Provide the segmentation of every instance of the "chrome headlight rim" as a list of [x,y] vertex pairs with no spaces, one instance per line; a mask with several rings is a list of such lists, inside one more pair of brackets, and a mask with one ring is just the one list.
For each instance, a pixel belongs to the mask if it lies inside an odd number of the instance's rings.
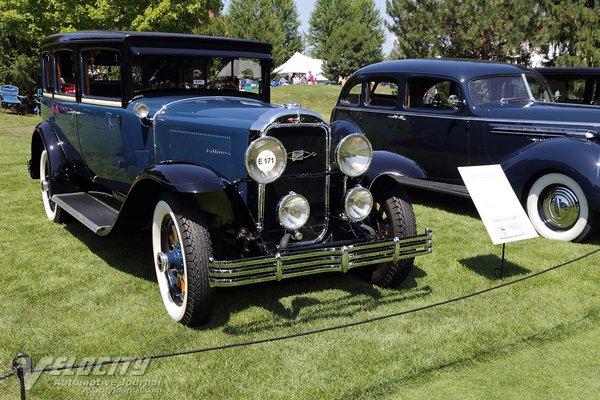
[[[285,170],[287,165],[287,152],[281,141],[276,138],[268,136],[264,136],[257,139],[250,143],[245,153],[245,164],[248,175],[257,182],[261,184],[266,184],[271,183],[279,179]],[[274,167],[266,172],[261,170],[256,163],[260,155],[267,151],[271,152],[276,158]],[[254,158],[253,153],[259,146],[266,147],[268,143],[272,143],[274,147],[263,149]],[[276,170],[274,174],[269,175],[268,173],[275,169]],[[273,150],[279,153],[281,157],[278,157]]]
[[[352,133],[341,139],[336,148],[335,155],[337,164],[339,169],[346,175],[350,177],[358,177],[364,174],[368,169],[372,161],[373,155],[373,151],[371,143],[365,135],[360,133]],[[344,159],[342,159],[343,155],[342,149],[349,141],[357,139],[363,141],[367,145],[368,153],[368,159],[361,169],[357,170],[350,169],[346,168],[346,164]]]
[[[302,195],[294,192],[291,192],[281,198],[278,203],[276,209],[276,213],[278,221],[282,227],[289,231],[296,231],[304,226],[308,220],[310,216],[310,204],[306,198]],[[289,223],[290,219],[289,218],[290,214],[285,215],[285,205],[293,201],[301,201],[305,209],[304,215],[294,224]]]
[[[361,186],[357,185],[346,193],[344,197],[344,212],[346,216],[350,221],[355,222],[360,222],[364,220],[368,217],[371,212],[373,208],[374,202],[372,194],[368,189]],[[368,208],[360,209],[359,208],[360,214],[357,215],[355,210],[351,208],[354,204],[355,198],[366,196],[369,201],[365,203]]]

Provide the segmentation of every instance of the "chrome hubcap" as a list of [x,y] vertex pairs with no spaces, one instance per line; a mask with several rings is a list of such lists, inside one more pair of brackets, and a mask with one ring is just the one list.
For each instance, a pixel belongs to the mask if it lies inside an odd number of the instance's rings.
[[542,198],[539,211],[542,219],[546,225],[555,230],[567,230],[574,226],[579,218],[580,212],[579,202],[577,196],[567,187],[558,186],[549,189]]
[[169,294],[174,303],[180,306],[184,303],[186,280],[183,255],[177,232],[174,223],[169,216],[163,222],[161,233],[161,246],[164,251],[156,253],[157,263],[159,271],[164,274],[166,280],[169,288]]

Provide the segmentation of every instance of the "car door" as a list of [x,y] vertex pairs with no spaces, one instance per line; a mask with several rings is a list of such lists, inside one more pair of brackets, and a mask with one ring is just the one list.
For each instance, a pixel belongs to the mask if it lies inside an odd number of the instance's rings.
[[[59,49],[54,52],[54,74],[56,80],[53,87],[47,88],[52,91],[50,104],[52,116],[50,120],[56,133],[58,134],[59,138],[68,148],[72,148],[75,152],[80,152],[77,124],[78,106],[76,95],[76,88],[74,52],[72,49]],[[50,94],[47,89],[47,94]]]
[[126,169],[130,153],[122,136],[122,111],[121,56],[118,49],[110,48],[83,48],[80,53],[81,77],[81,103],[78,116],[79,120],[79,138],[84,159],[96,182],[116,190],[125,192],[131,182]]
[[402,98],[403,103],[401,109],[397,114],[398,127],[395,140],[389,144],[389,148],[414,160],[424,169],[429,179],[458,184],[462,182],[457,167],[470,165],[469,154],[469,120],[467,110],[464,103],[464,96],[458,83],[452,79],[443,77],[412,75],[407,77]]

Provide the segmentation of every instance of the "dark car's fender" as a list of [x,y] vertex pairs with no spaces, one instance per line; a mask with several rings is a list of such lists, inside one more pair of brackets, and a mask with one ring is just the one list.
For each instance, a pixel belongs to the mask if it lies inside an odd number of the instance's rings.
[[399,184],[406,187],[406,182],[402,181],[410,179],[422,180],[427,177],[424,171],[415,161],[400,155],[386,151],[374,151],[372,161],[367,171],[360,181],[361,185],[368,188],[373,192],[379,185]]
[[501,164],[506,175],[520,201],[525,202],[530,188],[538,178],[548,173],[557,172],[567,175],[576,181],[584,192],[592,209],[600,212],[600,188],[599,184],[600,172],[600,147],[597,143],[581,139],[571,138],[556,138],[530,144],[505,160]]
[[[202,211],[207,211],[224,219],[235,219],[244,226],[255,226],[252,217],[244,201],[236,189],[225,177],[206,165],[184,162],[166,161],[149,167],[141,172],[132,185],[125,199],[116,223],[120,228],[134,226],[145,226],[151,218],[154,207],[162,193],[167,192],[194,195]],[[219,204],[217,208],[211,206],[211,204]]]

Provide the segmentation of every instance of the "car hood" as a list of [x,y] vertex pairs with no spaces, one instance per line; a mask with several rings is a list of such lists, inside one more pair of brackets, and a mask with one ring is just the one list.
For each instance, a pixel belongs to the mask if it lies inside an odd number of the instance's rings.
[[524,102],[522,103],[515,103],[499,104],[491,107],[483,108],[483,115],[487,118],[505,120],[518,120],[526,122],[549,123],[563,123],[589,126],[600,130],[600,107],[562,103],[540,102]]

